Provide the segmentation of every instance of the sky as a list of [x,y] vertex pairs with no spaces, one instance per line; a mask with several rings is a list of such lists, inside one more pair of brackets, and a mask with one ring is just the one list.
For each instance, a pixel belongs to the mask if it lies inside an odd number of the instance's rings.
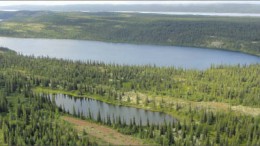
[[219,3],[219,4],[223,3],[223,4],[227,3],[236,4],[260,4],[260,1],[1,1],[0,4],[0,6],[20,5],[60,5],[79,4],[115,4],[113,5],[122,4],[214,4]]

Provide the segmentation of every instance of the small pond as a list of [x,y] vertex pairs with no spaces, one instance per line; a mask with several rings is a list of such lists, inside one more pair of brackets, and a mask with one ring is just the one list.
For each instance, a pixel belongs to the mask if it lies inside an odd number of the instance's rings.
[[154,124],[156,125],[165,123],[163,122],[169,123],[176,122],[176,119],[169,115],[161,112],[154,112],[142,109],[135,108],[131,107],[122,106],[109,104],[104,102],[89,98],[78,98],[67,95],[61,94],[50,94],[48,97],[53,100],[54,99],[57,106],[70,113],[71,114],[83,114],[87,119],[91,113],[91,115],[92,119],[97,120],[98,115],[100,112],[101,119],[106,121],[108,117],[109,116],[113,124],[113,119],[117,120],[115,119],[121,118],[121,122],[125,121],[125,123],[129,125],[131,120],[132,122],[134,118],[136,123],[138,126],[141,122],[142,125],[147,125],[147,121],[149,121],[149,124]]

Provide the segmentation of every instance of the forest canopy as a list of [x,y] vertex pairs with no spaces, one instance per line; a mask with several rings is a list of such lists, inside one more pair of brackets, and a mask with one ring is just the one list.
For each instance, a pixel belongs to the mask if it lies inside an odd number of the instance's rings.
[[[181,105],[171,105],[170,100],[166,102],[165,97],[193,100],[227,102],[231,104],[253,106],[260,107],[259,99],[260,87],[258,75],[260,71],[259,64],[228,66],[214,66],[204,71],[148,66],[122,66],[114,64],[105,64],[101,62],[89,61],[84,62],[59,59],[44,57],[24,56],[8,51],[4,53],[0,53],[0,108],[1,112],[0,125],[0,142],[11,145],[95,145],[97,141],[91,141],[86,132],[82,134],[78,133],[74,128],[60,120],[60,115],[66,115],[66,112],[54,105],[50,99],[46,98],[45,94],[34,92],[36,88],[49,89],[46,91],[71,92],[76,92],[78,96],[85,95],[92,97],[97,95],[103,100],[114,103],[125,103],[130,102],[121,100],[129,91],[141,92],[146,94],[150,97],[141,97],[136,98],[136,106],[142,103],[137,101],[146,101],[144,106],[153,106],[160,111],[165,111],[169,110],[178,113],[179,117],[183,116],[184,118],[179,120],[175,123],[166,123],[162,125],[155,125],[139,126],[134,123],[127,125],[122,121],[118,120],[114,123],[108,122],[99,118],[96,122],[110,127],[116,129],[121,133],[135,136],[139,138],[149,140],[150,144],[185,145],[260,145],[259,120],[259,115],[253,116],[236,113],[231,111],[223,112],[216,112],[200,107],[192,108],[188,105],[186,109]],[[149,96],[163,96],[161,101],[157,103]],[[73,116],[87,120],[92,120],[75,112]]]

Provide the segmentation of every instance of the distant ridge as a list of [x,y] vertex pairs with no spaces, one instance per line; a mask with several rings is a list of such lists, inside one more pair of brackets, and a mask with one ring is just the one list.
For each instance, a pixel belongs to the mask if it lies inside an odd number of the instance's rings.
[[122,5],[118,4],[119,5],[105,4],[74,4],[72,5],[57,5],[53,6],[35,5],[22,5],[4,6],[0,6],[0,10],[26,10],[37,11],[41,10],[58,11],[79,11],[100,12],[121,11],[128,11],[161,12],[198,12],[231,13],[260,13],[260,4],[166,4],[151,4],[143,5],[145,4],[139,5],[141,4]]

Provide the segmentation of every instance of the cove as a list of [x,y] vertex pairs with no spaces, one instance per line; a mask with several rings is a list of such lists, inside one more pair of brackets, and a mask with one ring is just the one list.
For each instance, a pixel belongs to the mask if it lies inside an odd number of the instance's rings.
[[19,53],[26,55],[43,56],[47,56],[57,58],[86,61],[89,60],[101,61],[107,64],[112,63],[123,65],[154,65],[162,67],[166,67],[173,66],[178,68],[179,67],[187,69],[197,69],[201,70],[209,68],[212,64],[217,65],[234,65],[238,64],[245,65],[256,63],[260,63],[260,57],[255,56],[237,52],[219,50],[200,48],[170,46],[148,45],[127,44],[117,43],[111,43],[95,41],[78,40],[52,39],[37,39],[0,37],[0,46],[7,47]]
[[104,102],[89,98],[77,98],[72,96],[61,94],[49,94],[48,98],[64,111],[69,113],[72,114],[77,114],[75,115],[83,114],[83,116],[87,118],[88,118],[90,114],[91,116],[94,120],[97,120],[98,115],[100,112],[101,119],[106,121],[109,116],[113,124],[113,119],[117,120],[120,118],[123,123],[124,120],[126,124],[129,125],[131,120],[133,123],[134,119],[137,125],[146,125],[149,120],[149,124],[153,124],[157,125],[160,124],[176,122],[177,120],[175,119],[171,116],[161,112],[156,112],[130,107],[115,105],[109,104]]

